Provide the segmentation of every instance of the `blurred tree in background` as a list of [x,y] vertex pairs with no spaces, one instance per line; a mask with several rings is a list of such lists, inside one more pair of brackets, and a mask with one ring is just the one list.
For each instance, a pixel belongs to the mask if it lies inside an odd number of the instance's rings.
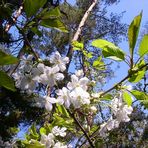
[[[46,57],[50,58],[53,53],[57,51],[64,56],[68,56],[70,61],[67,65],[64,80],[54,87],[60,89],[70,80],[70,74],[73,74],[75,70],[83,69],[84,75],[88,77],[90,80],[98,82],[97,83],[95,90],[102,92],[102,88],[107,82],[107,81],[113,77],[112,64],[109,60],[103,59],[101,49],[94,46],[89,47],[91,42],[96,39],[105,39],[117,45],[124,39],[127,38],[127,25],[121,22],[124,11],[119,14],[109,13],[107,8],[113,4],[118,4],[120,0],[100,0],[95,6],[88,17],[77,40],[79,44],[74,48],[76,48],[72,54],[71,46],[71,42],[85,13],[94,0],[76,0],[74,5],[73,5],[67,1],[53,0],[43,0],[39,1],[25,0],[2,0],[0,3],[0,58],[2,58],[6,53],[15,56],[19,59],[25,57],[29,54],[33,54],[34,58],[32,59],[33,63],[38,62],[42,59],[46,66],[52,65]],[[1,78],[0,89],[0,145],[6,147],[7,143],[4,141],[13,141],[20,128],[20,132],[25,127],[30,127],[34,123],[36,123],[38,132],[40,127],[44,126],[48,126],[48,124],[53,122],[55,118],[54,114],[57,110],[55,105],[51,113],[47,113],[45,109],[35,106],[34,105],[35,99],[40,93],[43,95],[43,90],[46,89],[44,85],[40,84],[36,90],[36,94],[28,94],[27,92],[23,92],[19,89],[8,85],[5,81],[2,81],[3,73],[0,73]],[[136,100],[132,105],[134,109],[130,122],[121,124],[119,128],[113,130],[109,133],[108,137],[104,138],[92,134],[92,138],[96,139],[96,145],[99,143],[98,147],[122,147],[143,146],[147,145],[148,131],[147,122],[148,118],[145,112],[146,105]],[[104,122],[108,120],[111,114],[109,108],[107,108],[98,104],[98,116],[96,115],[92,120],[96,121],[94,126],[92,132]],[[21,61],[16,62],[11,62],[6,64],[0,63],[0,70],[11,76],[17,69]],[[147,74],[146,71],[140,82],[133,86],[135,89],[144,93],[148,93],[147,84]],[[78,133],[78,137],[79,137],[75,145],[79,147],[83,146],[87,148],[88,144]],[[76,138],[71,131],[69,134],[65,139],[66,142],[74,141]],[[78,119],[84,124],[83,110],[78,110]],[[105,99],[111,99],[117,92],[121,88],[116,87],[111,96],[104,96]],[[55,90],[51,93],[55,96]],[[146,30],[143,34],[147,34]],[[82,52],[81,48],[85,49]],[[131,65],[131,72],[133,70]],[[7,80],[10,81],[8,76]],[[90,90],[93,88],[91,85]],[[15,64],[10,66],[9,64]]]

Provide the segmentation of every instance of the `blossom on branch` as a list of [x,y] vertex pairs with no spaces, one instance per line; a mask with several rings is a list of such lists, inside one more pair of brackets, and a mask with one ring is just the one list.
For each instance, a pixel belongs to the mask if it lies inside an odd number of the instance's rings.
[[56,126],[52,129],[52,133],[56,136],[66,137],[64,136],[66,136],[66,132],[65,132],[67,128],[63,127],[61,128],[57,126]]
[[62,72],[66,70],[66,65],[69,61],[69,58],[67,57],[63,58],[63,56],[62,58],[60,54],[57,50],[57,52],[55,52],[54,56],[50,58],[50,62],[54,64],[56,66],[58,66],[60,71]]

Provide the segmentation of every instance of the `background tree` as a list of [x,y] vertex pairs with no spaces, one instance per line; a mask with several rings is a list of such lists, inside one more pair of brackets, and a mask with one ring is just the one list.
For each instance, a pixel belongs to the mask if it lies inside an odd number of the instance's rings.
[[[93,3],[96,4],[95,1],[77,1],[75,6],[72,6],[66,2],[62,3],[58,9],[57,5],[60,3],[51,1],[42,0],[37,6],[29,0],[19,3],[16,14],[11,12],[9,17],[2,17],[1,29],[7,36],[9,30],[13,25],[15,30],[17,30],[17,37],[13,37],[14,30],[8,35],[12,36],[11,41],[1,41],[7,43],[10,53],[14,54],[15,53],[19,59],[31,53],[33,57],[30,62],[35,66],[41,62],[50,67],[53,64],[47,60],[40,60],[48,55],[50,58],[53,51],[58,51],[63,55],[68,56],[70,61],[67,65],[67,69],[64,73],[66,76],[65,80],[55,86],[50,90],[46,88],[52,96],[56,96],[56,89],[62,88],[70,79],[70,72],[73,73],[72,65],[75,61],[76,67],[73,69],[83,69],[84,75],[88,77],[91,80],[97,80],[97,84],[95,89],[101,90],[102,79],[104,79],[111,76],[110,67],[110,63],[102,58],[100,50],[101,47],[97,45],[97,43],[93,42],[93,48],[89,45],[92,40],[99,38],[106,38],[116,44],[120,42],[120,36],[125,35],[126,25],[120,23],[121,16],[112,15],[108,18],[105,9],[101,9],[100,6],[106,6],[116,2],[117,1],[102,1],[96,5],[94,11],[88,11],[90,14],[86,22],[81,27],[79,24],[87,11],[87,10]],[[18,88],[16,92],[9,92],[9,90],[15,90],[11,80],[6,74],[7,72],[11,77],[13,73],[15,73],[21,64],[16,58],[7,55],[3,52],[0,52],[1,57],[6,56],[12,60],[10,64],[18,63],[13,66],[5,66],[7,63],[1,63],[2,67],[1,76],[6,80],[11,81],[11,86],[3,80],[0,84],[1,86],[1,103],[2,129],[2,133],[1,133],[3,140],[8,140],[20,123],[28,124],[29,126],[34,120],[40,129],[44,133],[46,129],[51,128],[50,125],[57,125],[56,121],[58,122],[62,121],[69,129],[80,128],[85,136],[80,136],[82,133],[80,131],[76,137],[74,131],[70,130],[68,136],[65,138],[67,142],[71,142],[77,138],[79,139],[76,145],[83,145],[88,146],[88,142],[93,148],[92,138],[96,137],[96,144],[102,140],[104,144],[107,139],[103,139],[97,135],[88,135],[87,131],[95,133],[95,128],[108,119],[111,112],[103,114],[101,118],[97,119],[93,112],[89,111],[89,108],[79,109],[72,113],[71,110],[65,110],[59,106],[53,105],[53,109],[52,112],[46,113],[44,109],[33,106],[35,100],[40,94],[44,93],[45,86],[41,84],[36,87],[36,94],[28,94],[27,91],[21,92]],[[147,65],[141,65],[138,67],[138,71],[134,71],[133,66],[134,63],[132,54],[130,63],[130,70],[128,76],[112,88],[101,94],[100,99],[103,95],[105,99],[109,97],[104,95],[114,89],[118,90],[124,88],[118,88],[123,81],[131,77],[135,74],[138,73],[140,68],[143,70],[143,66]],[[27,137],[28,140],[39,138],[39,136],[35,129],[35,125],[33,124]],[[71,117],[78,126],[68,125],[63,120]],[[119,55],[113,55],[122,61],[124,59],[124,55],[121,50]],[[85,125],[85,121],[93,131],[90,131],[86,126],[86,131],[82,125]],[[102,113],[102,105],[98,104],[98,111]],[[92,93],[93,86],[91,83],[88,90]],[[54,28],[67,33],[67,34],[56,31],[50,28]],[[112,144],[117,143],[114,138],[109,142]],[[78,38],[75,39],[75,33],[80,29],[78,33]],[[2,2],[1,8],[5,7],[5,2]],[[11,10],[13,11],[17,8],[12,6]],[[95,123],[95,119],[102,121]],[[26,71],[26,76],[31,71]],[[32,7],[34,9],[28,9],[28,6]],[[109,99],[114,98],[110,94]],[[64,111],[64,115],[66,112],[66,117],[62,116]],[[113,47],[113,52],[116,46],[112,45]],[[109,46],[110,46],[110,43],[105,43]],[[5,48],[3,51],[8,52]],[[18,16],[22,16],[19,20]],[[116,91],[112,94],[116,95]],[[74,21],[73,18],[77,18]],[[122,146],[125,143],[121,143]],[[43,26],[47,28],[46,30]],[[69,122],[74,122],[70,120]],[[15,46],[16,43],[17,49]],[[124,130],[122,129],[118,131]]]
[[[59,32],[55,30],[51,29],[46,29],[39,27],[39,30],[37,30],[38,27],[28,26],[27,25],[31,21],[26,19],[26,15],[23,10],[20,13],[21,18],[16,18],[16,22],[13,22],[13,17],[15,17],[16,12],[22,4],[22,1],[1,1],[1,26],[2,38],[0,42],[4,44],[6,43],[9,48],[9,51],[7,49],[3,49],[5,52],[11,52],[19,57],[23,55],[22,51],[28,52],[28,44],[26,40],[24,40],[24,36],[21,32],[17,27],[21,28],[26,25],[26,31],[25,35],[28,41],[33,43],[33,45],[38,53],[39,55],[44,53],[47,57],[52,52],[57,50],[65,54],[69,51],[67,47],[70,43],[71,38],[76,30],[81,19],[84,13],[88,7],[92,2],[81,1],[77,1],[75,6],[72,6],[66,2],[60,5],[61,16],[64,23],[69,31],[69,34]],[[13,127],[17,127],[20,123],[24,123],[29,124],[35,120],[32,118],[39,114],[43,114],[43,110],[40,111],[31,106],[31,102],[28,102],[27,96],[25,94],[21,94],[17,89],[17,93],[9,92],[3,88],[1,91],[2,100],[1,103],[1,136],[5,139],[9,138],[9,133],[11,136],[11,130]],[[106,9],[102,8],[100,10],[100,4],[99,2],[95,9],[90,16],[85,25],[81,37],[82,42],[86,42],[85,43],[87,47],[88,39],[94,39],[100,37],[109,36],[117,40],[119,35],[125,35],[126,28],[126,24],[119,24],[120,16],[114,15],[107,19],[106,13],[107,13]],[[78,52],[78,58],[76,53],[74,57],[78,59],[77,62],[78,68],[82,67],[82,63],[81,65],[80,62],[83,56],[82,52]],[[12,27],[12,31],[9,32],[5,30],[8,24]],[[49,2],[44,7],[50,5],[49,9],[53,9],[54,6]],[[110,74],[109,70],[104,70],[106,71],[101,71],[102,74]],[[96,58],[101,53],[97,50],[93,49],[96,54],[97,52]],[[105,2],[104,7],[111,3],[109,2]],[[13,35],[15,30],[18,32],[16,36]],[[36,18],[30,18],[32,22]],[[123,32],[117,33],[118,30]],[[117,32],[113,34],[114,30]],[[118,27],[118,29],[112,29]],[[38,112],[34,112],[35,109]],[[15,115],[15,121],[13,118]],[[105,24],[107,26],[102,26]],[[3,127],[5,124],[5,128]],[[94,34],[91,33],[94,32]]]

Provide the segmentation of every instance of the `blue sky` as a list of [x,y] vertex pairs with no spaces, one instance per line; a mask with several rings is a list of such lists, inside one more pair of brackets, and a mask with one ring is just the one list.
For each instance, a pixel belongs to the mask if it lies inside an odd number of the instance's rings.
[[[120,1],[117,5],[115,4],[107,8],[109,14],[110,13],[115,13],[119,14],[124,11],[126,11],[123,16],[122,21],[122,22],[127,24],[128,25],[130,24],[134,17],[138,15],[142,10],[143,12],[142,22],[141,25],[141,29],[148,20],[148,0],[120,0]],[[109,81],[107,83],[104,88],[105,89],[107,89],[114,85],[114,84],[118,82],[127,75],[128,67],[127,65],[122,62],[121,64],[120,62],[120,67],[118,70],[116,63],[113,67],[113,68],[115,72],[115,77]],[[126,41],[121,41],[123,42],[119,44],[120,48],[124,50],[127,54],[128,52],[128,42]],[[73,5],[76,0],[68,0],[69,3],[70,1]]]
[[[148,22],[148,0],[122,0],[118,3],[120,4],[110,6],[108,9],[109,12],[120,13],[124,11],[126,11],[123,16],[122,22],[127,23],[129,25],[135,16],[139,14],[142,10],[143,12],[143,14],[141,26],[141,31],[143,27],[146,22]],[[126,64],[121,63],[120,66],[120,67],[115,73],[115,78],[112,79],[105,88],[109,88],[114,84],[119,81],[125,76],[126,76],[128,68]],[[128,42],[126,41],[121,41],[123,42],[118,45],[124,50],[124,51],[128,53]]]
[[[142,23],[141,27],[142,26],[148,21],[148,0],[121,0],[121,2],[117,5],[110,6],[107,10],[110,12],[119,13],[126,11],[126,12],[123,17],[122,22],[129,24],[133,19],[133,18],[141,12],[142,9],[143,11],[143,16]],[[120,64],[120,69],[117,69],[119,70],[115,72],[115,76],[118,76],[109,81],[105,87],[105,89],[107,89],[114,85],[115,83],[119,81],[125,76],[126,76],[128,68],[125,64]],[[128,43],[124,41],[125,42],[120,43],[120,45],[119,45],[123,50],[127,51],[128,49]],[[20,138],[22,138],[24,134],[24,130],[25,132],[27,128],[25,126],[23,130],[22,129],[18,136],[20,136]],[[74,3],[76,1],[74,0],[68,0],[66,1]]]

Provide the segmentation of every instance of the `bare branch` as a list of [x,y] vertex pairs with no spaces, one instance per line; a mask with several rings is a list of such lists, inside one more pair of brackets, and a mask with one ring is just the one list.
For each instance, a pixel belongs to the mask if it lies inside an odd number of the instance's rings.
[[73,118],[75,122],[79,127],[84,134],[87,139],[89,143],[92,148],[96,148],[95,147],[89,136],[82,126],[78,120],[75,116],[75,114],[73,114],[69,111],[71,110],[67,110],[72,118]]
[[[98,1],[99,0],[92,0],[92,3],[88,9],[85,13],[82,19],[81,20],[81,21],[75,34],[74,35],[73,39],[71,40],[73,41],[77,41],[79,37],[81,34],[83,27],[84,26],[87,19],[89,15],[93,9],[96,5]],[[70,61],[67,65],[67,69],[68,69],[72,58],[73,48],[71,44],[69,47],[69,50],[67,54],[67,57],[69,57],[69,61]]]
[[91,5],[85,13],[81,21],[75,34],[72,40],[73,41],[77,41],[82,31],[83,27],[84,26],[87,19],[92,10],[95,6],[97,4],[97,0],[93,0],[93,1]]
[[[16,12],[13,18],[13,23],[15,23],[20,15],[21,15],[23,8],[22,4]],[[8,32],[10,29],[12,25],[12,23],[8,22],[6,25],[5,31]]]

